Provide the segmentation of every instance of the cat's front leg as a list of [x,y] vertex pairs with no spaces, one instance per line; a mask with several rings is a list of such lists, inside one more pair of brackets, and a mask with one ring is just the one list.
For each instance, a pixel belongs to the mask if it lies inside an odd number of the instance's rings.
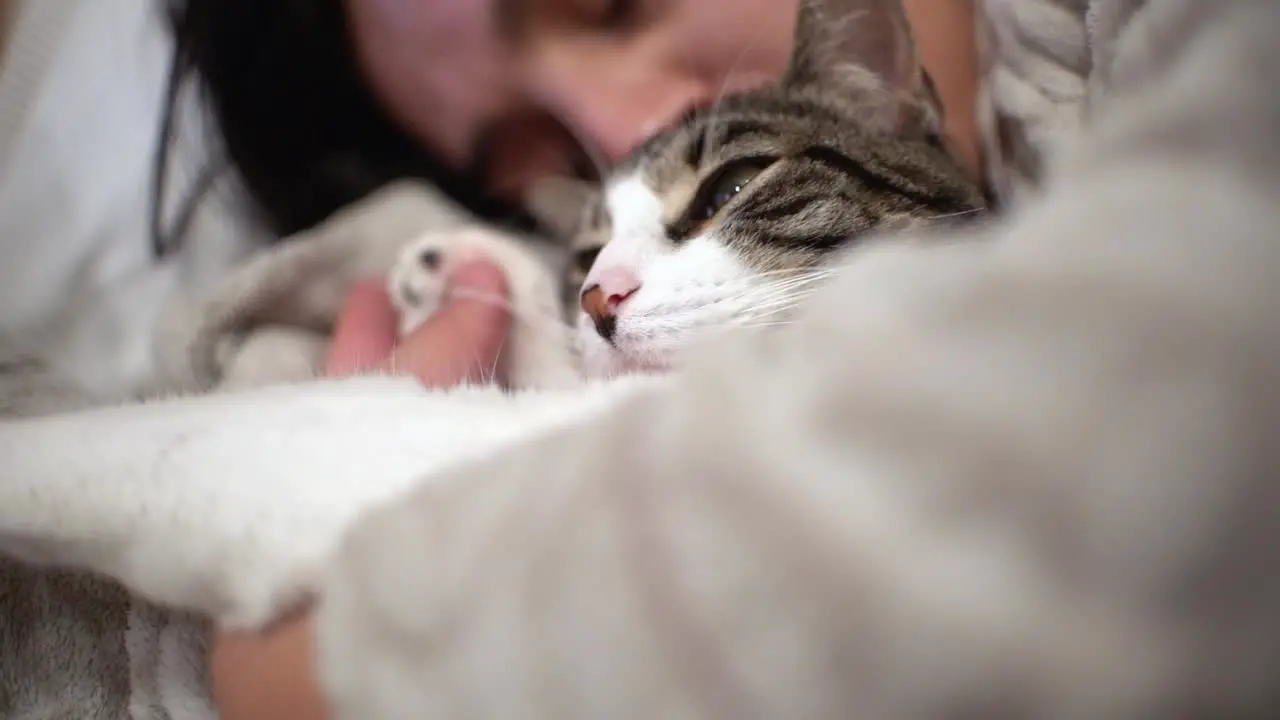
[[[521,431],[523,415],[511,411],[500,392],[477,390],[430,394],[409,378],[365,377],[210,396],[185,398],[0,422],[0,552],[30,563],[75,568],[111,577],[150,601],[206,614],[227,627],[259,628],[308,598],[329,556],[352,521],[371,506],[388,501],[443,464],[461,460]],[[494,402],[480,402],[465,393],[484,393]]]

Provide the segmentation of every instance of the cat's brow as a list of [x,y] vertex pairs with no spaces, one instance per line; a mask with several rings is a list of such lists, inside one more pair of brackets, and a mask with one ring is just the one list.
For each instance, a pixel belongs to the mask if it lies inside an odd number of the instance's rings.
[[959,209],[968,209],[963,199],[946,194],[935,193],[910,187],[900,178],[847,156],[837,149],[821,145],[812,145],[801,153],[804,158],[821,164],[867,186],[903,197],[920,206],[932,209],[940,213],[955,212]]
[[[749,135],[755,135],[770,134],[772,127],[769,123],[750,118],[730,118],[717,121],[713,136],[706,137],[704,133],[698,133],[694,138],[698,140],[690,149],[690,165],[700,165],[706,152],[714,152]],[[708,147],[708,142],[713,145]]]

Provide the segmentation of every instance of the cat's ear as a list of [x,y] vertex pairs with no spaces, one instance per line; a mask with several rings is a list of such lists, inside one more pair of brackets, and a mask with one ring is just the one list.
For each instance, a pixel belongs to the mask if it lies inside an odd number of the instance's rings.
[[795,34],[795,46],[782,85],[793,89],[811,88],[824,93],[831,93],[865,109],[866,122],[882,130],[901,135],[938,134],[941,121],[941,107],[937,95],[918,58],[912,33],[900,0],[801,0]]
[[586,213],[600,193],[597,185],[579,179],[560,176],[550,176],[534,181],[524,195],[524,204],[529,213],[552,235],[552,239],[567,244],[571,242],[582,227]]

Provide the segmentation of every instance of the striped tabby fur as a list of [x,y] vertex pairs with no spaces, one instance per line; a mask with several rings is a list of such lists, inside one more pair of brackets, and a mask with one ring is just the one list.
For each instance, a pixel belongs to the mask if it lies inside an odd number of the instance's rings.
[[[909,30],[899,3],[852,0],[807,0],[801,3],[793,65],[779,83],[724,98],[712,107],[689,113],[682,121],[652,137],[610,174],[614,179],[639,176],[661,199],[666,241],[672,248],[709,229],[749,267],[764,273],[811,267],[871,231],[976,215],[985,208],[980,190],[945,146],[940,134],[941,110],[930,81],[916,59]],[[573,300],[599,250],[611,236],[610,215],[597,197],[581,215],[582,225],[574,227],[576,258],[569,274],[565,297]],[[563,216],[549,223],[563,228]]]

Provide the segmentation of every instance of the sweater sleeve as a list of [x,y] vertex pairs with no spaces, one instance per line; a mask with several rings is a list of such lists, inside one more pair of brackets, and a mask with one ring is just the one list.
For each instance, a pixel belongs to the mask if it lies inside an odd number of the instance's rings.
[[[881,257],[881,280],[853,271],[786,333],[705,350],[670,387],[625,403],[603,418],[535,441],[458,473],[361,520],[346,541],[324,590],[318,623],[324,680],[337,718],[395,717],[841,717],[840,708],[868,708],[868,717],[911,717],[909,701],[943,703],[961,678],[937,677],[936,697],[911,689],[935,662],[998,676],[1047,682],[1069,664],[1081,672],[1104,671],[1136,650],[1090,631],[1085,657],[1061,657],[1054,645],[1060,629],[1034,619],[1065,608],[1039,605],[1050,594],[1029,577],[1033,539],[1023,549],[973,518],[977,503],[989,499],[1046,510],[1049,492],[1024,494],[1013,482],[1047,472],[1063,447],[1035,447],[1055,432],[1070,438],[1087,427],[1097,408],[1071,407],[1068,393],[1085,390],[1067,367],[1020,369],[1014,325],[1029,330],[1033,317],[1013,320],[950,263],[919,272]],[[1020,658],[1019,629],[1048,657]],[[1020,371],[1043,376],[1016,389],[997,384]],[[942,289],[916,297],[906,287],[924,281]],[[966,329],[997,346],[984,348],[964,336]],[[979,306],[988,316],[981,321],[961,319]],[[1004,593],[986,588],[988,582],[1008,583]]]
[[[1274,477],[1263,434],[1241,432],[1257,419],[1279,417],[1280,342],[1258,342],[1243,333],[1280,309],[1257,268],[1220,275],[1239,287],[1187,293],[1176,284],[1209,255],[1193,252],[1153,274],[1138,251],[1124,259],[1099,250],[1064,274],[1065,252],[1029,260],[1010,248],[994,270],[979,251],[960,248],[931,258],[905,251],[862,260],[788,332],[705,350],[670,387],[627,401],[604,416],[474,465],[359,520],[338,554],[317,615],[322,674],[336,717],[842,717],[848,708],[868,708],[868,717],[952,717],[976,703],[983,716],[1045,716],[1068,707],[1078,717],[1139,717],[1183,683],[1164,674],[1166,661],[1188,662],[1195,642],[1173,614],[1180,580],[1209,570],[1194,563],[1227,537],[1245,536],[1206,584],[1184,589],[1221,621],[1219,603],[1242,598],[1255,614],[1280,597],[1274,582],[1260,588],[1246,558],[1266,558],[1280,543],[1274,521],[1248,511],[1257,478]],[[1263,257],[1239,234],[1228,241],[1242,267]],[[1059,209],[1020,229],[1028,234],[1069,218]],[[1224,214],[1194,225],[1197,234],[1228,219]],[[1208,322],[1193,328],[1181,321],[1197,313]]]
[[[1244,431],[1260,418],[1279,418],[1280,342],[1248,337],[1280,309],[1280,268],[1266,254],[1258,229],[1280,220],[1261,193],[1243,202],[1215,191],[1212,211],[1141,226],[1136,220],[1158,208],[1186,207],[1195,183],[1144,191],[1100,181],[1088,204],[1051,203],[995,236],[941,248],[886,248],[865,253],[787,330],[698,352],[671,387],[625,402],[606,415],[473,466],[360,520],[338,554],[318,615],[322,674],[337,717],[839,717],[855,706],[871,717],[953,717],[976,707],[984,715],[1141,717],[1195,684],[1171,677],[1165,662],[1189,663],[1202,636],[1175,613],[1183,591],[1218,621],[1255,622],[1280,595],[1273,582],[1262,588],[1246,560],[1280,546],[1274,522],[1249,510],[1258,478],[1275,477],[1264,435]],[[1201,567],[1227,537],[1240,537],[1230,559]],[[1203,271],[1232,284],[1183,282]],[[1249,606],[1240,617],[1223,611],[1233,597]],[[1252,212],[1258,224],[1238,225],[1238,211]],[[1052,243],[1035,250],[1020,246],[1029,237]]]

